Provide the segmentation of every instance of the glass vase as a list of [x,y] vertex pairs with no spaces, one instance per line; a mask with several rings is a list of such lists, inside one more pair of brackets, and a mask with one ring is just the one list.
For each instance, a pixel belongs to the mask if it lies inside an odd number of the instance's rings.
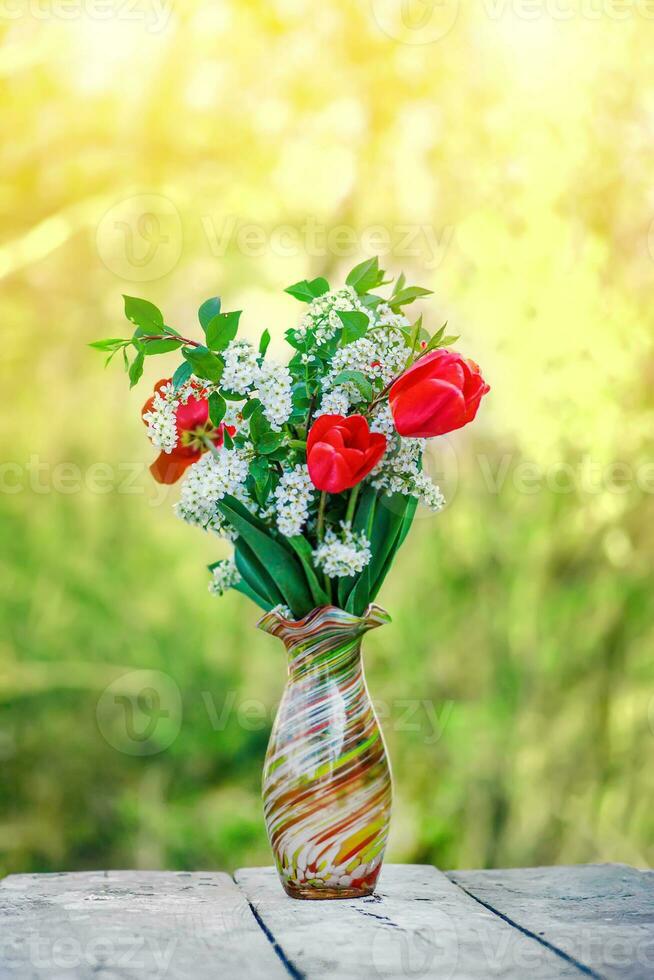
[[383,736],[366,686],[361,654],[362,635],[391,620],[386,612],[374,605],[360,618],[333,606],[317,608],[300,621],[288,621],[273,612],[264,615],[258,627],[282,640],[288,653],[288,678],[269,741],[263,773],[263,796],[266,827],[282,885],[289,896],[299,899],[329,899],[361,897],[373,893],[381,868],[389,827],[392,793],[391,774]]

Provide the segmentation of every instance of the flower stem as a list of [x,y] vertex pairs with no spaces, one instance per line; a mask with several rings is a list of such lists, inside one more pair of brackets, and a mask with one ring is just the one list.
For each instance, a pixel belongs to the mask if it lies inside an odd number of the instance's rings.
[[220,459],[220,454],[218,449],[213,442],[206,434],[203,438],[203,441],[208,449],[216,459]]
[[325,526],[325,512],[327,500],[327,493],[323,491],[321,495],[318,514],[317,531],[317,536],[319,541],[323,541]]
[[359,495],[361,484],[357,484],[352,490],[349,499],[345,519],[345,523],[351,526],[357,501]]
[[203,346],[201,343],[175,334],[156,334],[154,335],[143,335],[135,339],[140,341],[178,340],[183,343],[183,345],[195,348]]

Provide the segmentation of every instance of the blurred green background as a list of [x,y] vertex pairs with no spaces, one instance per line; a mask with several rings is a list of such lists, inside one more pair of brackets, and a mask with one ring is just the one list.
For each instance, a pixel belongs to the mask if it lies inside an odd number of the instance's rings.
[[473,867],[612,860],[647,866],[654,856],[653,502],[654,14],[647,4],[562,4],[504,3],[413,5],[286,0],[124,4],[73,3],[2,9],[0,63],[0,310],[3,333],[0,495],[0,873],[93,868],[225,868],[269,862],[258,784],[270,723],[285,679],[282,646],[254,629],[257,611],[236,593],[217,601],[207,593],[206,563],[223,555],[222,545],[173,517],[174,488],[162,493],[146,472],[153,455],[138,415],[161,361],[132,394],[117,364],[106,372],[88,341],[123,334],[121,293],[145,296],[164,308],[169,324],[190,332],[201,300],[220,292],[254,338],[268,326],[281,353],[283,332],[302,311],[281,289],[308,274],[340,275],[368,254],[436,291],[423,309],[433,327],[447,319],[494,387],[474,427],[437,442],[431,463],[451,503],[438,517],[421,515],[381,596],[395,621],[366,640],[368,681],[383,718],[397,789],[389,859]]

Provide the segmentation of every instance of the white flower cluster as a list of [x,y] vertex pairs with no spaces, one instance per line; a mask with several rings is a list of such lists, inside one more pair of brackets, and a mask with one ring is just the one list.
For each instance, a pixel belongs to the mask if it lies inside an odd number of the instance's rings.
[[180,403],[173,386],[172,382],[169,382],[154,394],[152,409],[143,415],[144,420],[147,424],[149,437],[153,445],[166,453],[171,453],[177,444],[178,437],[176,423],[176,410]]
[[[372,485],[378,489],[385,490],[388,494],[397,493],[414,496],[435,513],[443,508],[445,501],[439,487],[420,469],[419,465],[427,440],[395,437],[394,444],[372,473]],[[380,428],[376,431],[384,431]]]
[[323,570],[328,577],[332,578],[353,576],[359,574],[369,563],[371,559],[370,543],[363,532],[356,533],[352,531],[349,524],[342,522],[340,536],[331,528],[327,529],[324,539],[313,552],[313,558],[316,565]]
[[289,607],[283,604],[278,604],[270,610],[271,614],[277,615],[281,618],[289,621],[293,621],[293,616],[292,612]]
[[296,333],[299,340],[305,339],[307,333],[311,335],[317,346],[321,346],[331,339],[343,325],[336,311],[359,311],[364,312],[371,318],[371,313],[361,302],[355,290],[350,286],[346,286],[341,289],[329,292],[313,300],[304,316]]
[[222,387],[234,392],[245,396],[256,383],[259,369],[256,351],[248,341],[242,340],[232,340],[223,353],[225,365],[221,380]]
[[434,512],[442,510],[445,505],[445,499],[438,485],[434,484],[430,477],[425,472],[421,472],[414,478],[413,487],[411,492],[413,496],[417,496],[420,501],[429,509]]
[[212,570],[212,577],[208,587],[210,593],[221,597],[226,591],[238,583],[242,579],[237,569],[233,558],[218,562]]
[[274,431],[280,431],[292,413],[292,377],[288,368],[273,362],[264,362],[258,373],[257,382],[258,396],[262,404],[264,414]]
[[323,395],[319,409],[314,414],[315,418],[324,415],[337,415],[348,416],[350,405],[350,398],[345,386],[337,386]]
[[341,372],[348,370],[361,372],[370,380],[380,379],[384,386],[404,371],[410,352],[403,335],[398,329],[384,330],[373,328],[365,336],[337,350],[332,358],[329,372],[322,381],[323,395],[317,416],[324,414],[346,414],[351,405],[355,405],[364,398],[355,386],[350,383],[334,385],[334,381]]
[[387,438],[389,446],[396,436],[395,425],[390,405],[386,400],[377,406],[374,410],[374,414],[370,418],[370,431],[384,434]]
[[394,313],[387,303],[380,303],[376,309],[377,321],[378,325],[394,327],[398,329],[409,326],[409,321],[405,315],[401,313]]
[[395,330],[389,332],[373,329],[365,336],[337,350],[331,362],[331,369],[324,382],[328,387],[331,380],[343,370],[353,370],[362,371],[369,379],[378,378],[387,384],[403,371],[410,353],[403,334]]
[[306,465],[298,465],[283,475],[275,491],[277,522],[277,527],[281,534],[287,537],[293,537],[301,534],[309,516],[309,507],[314,498],[315,488],[312,482]]
[[190,524],[198,526],[232,539],[236,536],[225,523],[216,508],[216,503],[227,494],[235,497],[252,509],[252,503],[246,492],[244,484],[248,474],[248,461],[245,453],[239,449],[229,450],[223,449],[215,455],[211,452],[205,453],[198,462],[191,466],[182,485],[180,499],[174,508],[177,515]]

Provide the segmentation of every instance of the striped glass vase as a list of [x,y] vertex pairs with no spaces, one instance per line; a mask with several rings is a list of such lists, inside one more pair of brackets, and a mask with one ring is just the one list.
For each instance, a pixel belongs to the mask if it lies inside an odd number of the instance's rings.
[[273,611],[262,618],[259,627],[282,640],[288,653],[288,679],[268,745],[263,776],[263,796],[266,826],[283,887],[289,896],[300,899],[360,898],[373,892],[380,871],[389,829],[392,792],[390,768],[383,738],[366,686],[361,656],[361,641],[365,632],[391,620],[380,607],[371,606],[362,618],[332,606],[318,608],[299,621],[287,621]]

